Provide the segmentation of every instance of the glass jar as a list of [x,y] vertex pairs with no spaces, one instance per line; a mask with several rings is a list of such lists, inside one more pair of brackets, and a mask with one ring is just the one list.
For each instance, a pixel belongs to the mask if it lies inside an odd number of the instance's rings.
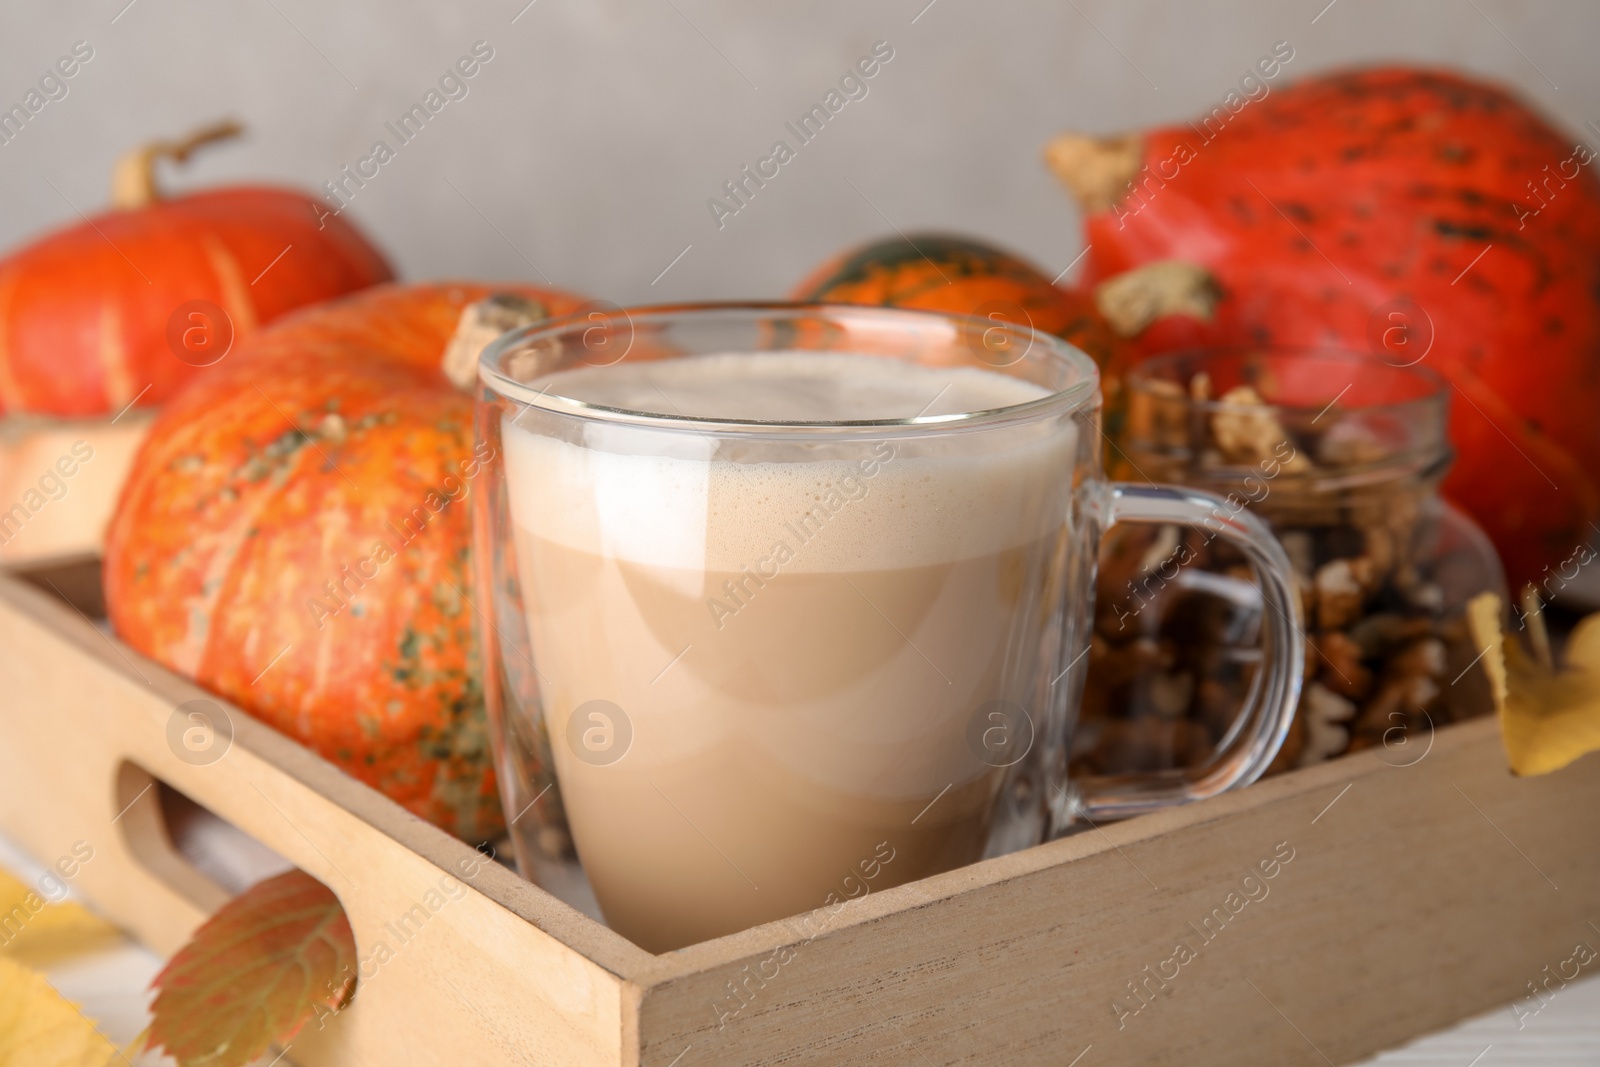
[[1447,385],[1424,367],[1395,367],[1359,353],[1319,350],[1214,349],[1155,358],[1127,377],[1112,425],[1108,462],[1115,478],[1201,487],[1229,501],[1210,528],[1121,526],[1103,546],[1086,690],[1072,761],[1080,774],[1180,768],[1204,761],[1228,739],[1231,722],[1257,677],[1262,606],[1248,566],[1214,531],[1245,507],[1270,523],[1296,571],[1305,616],[1306,684],[1293,727],[1269,774],[1380,745],[1388,762],[1407,765],[1425,755],[1435,727],[1493,710],[1486,678],[1470,668],[1476,658],[1462,615],[1469,598],[1488,589],[1505,596],[1505,580],[1492,546],[1472,521],[1441,498],[1437,489],[1453,457],[1446,437]]

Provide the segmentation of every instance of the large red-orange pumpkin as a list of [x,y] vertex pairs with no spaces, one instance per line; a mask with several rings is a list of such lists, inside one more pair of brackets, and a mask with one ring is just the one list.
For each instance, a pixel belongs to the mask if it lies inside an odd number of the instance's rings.
[[136,459],[108,532],[103,573],[109,616],[118,634],[136,649],[237,704],[436,824],[472,841],[486,838],[501,825],[483,711],[471,581],[469,494],[480,491],[484,456],[474,452],[472,401],[443,377],[440,359],[465,307],[492,292],[512,291],[538,302],[553,316],[578,307],[575,296],[527,287],[443,284],[382,286],[295,314],[261,331],[168,402]]
[[1498,87],[1446,72],[1394,68],[1365,70],[1309,79],[1248,103],[1238,96],[1199,125],[1167,127],[1112,140],[1065,134],[1047,148],[1047,158],[1087,211],[1090,278],[1105,277],[1154,260],[1179,257],[1209,266],[1225,292],[1211,323],[1163,324],[1142,339],[1146,350],[1160,350],[1199,342],[1340,344],[1394,363],[1423,359],[1453,384],[1451,436],[1459,457],[1444,487],[1493,537],[1513,581],[1532,580],[1592,538],[1600,504],[1600,186],[1588,148],[1559,133],[1519,100]]
[[215,188],[163,200],[156,191],[152,169],[159,158],[185,159],[199,145],[238,133],[231,123],[204,130],[181,142],[143,146],[118,162],[111,210],[44,237],[0,260],[0,411],[77,416],[116,412],[136,400],[141,407],[158,404],[220,354],[230,335],[234,342],[288,311],[393,278],[382,255],[350,224],[307,195],[288,189],[253,186]]

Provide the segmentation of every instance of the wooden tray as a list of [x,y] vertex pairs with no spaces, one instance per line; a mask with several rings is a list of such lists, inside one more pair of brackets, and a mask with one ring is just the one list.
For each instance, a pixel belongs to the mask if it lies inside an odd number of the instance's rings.
[[155,417],[151,409],[129,410],[113,417],[76,420],[14,415],[0,418],[0,564],[18,565],[100,552],[106,526],[134,456]]
[[[66,596],[93,596],[94,584],[63,569],[36,583],[0,577],[0,827],[46,863],[86,840],[96,852],[73,881],[101,911],[162,953],[176,948],[223,895],[170,844],[153,781],[170,784],[334,888],[348,910],[364,960],[385,943],[392,958],[367,970],[351,1009],[294,1040],[289,1058],[312,1067],[575,1064],[675,1067],[720,1064],[1184,1064],[1342,1064],[1521,996],[1596,932],[1588,923],[1600,914],[1600,762],[1592,756],[1553,776],[1519,781],[1508,774],[1492,720],[1453,727],[1409,750],[1402,768],[1395,752],[1374,750],[1271,780],[1233,795],[1090,832],[858,899],[833,916],[781,921],[664,955],[652,955],[407,813],[280,735],[232,709],[233,746],[219,762],[199,767],[178,759],[166,738],[175,707],[205,694],[104,635]],[[449,872],[475,871],[463,896],[408,926],[396,927]]]

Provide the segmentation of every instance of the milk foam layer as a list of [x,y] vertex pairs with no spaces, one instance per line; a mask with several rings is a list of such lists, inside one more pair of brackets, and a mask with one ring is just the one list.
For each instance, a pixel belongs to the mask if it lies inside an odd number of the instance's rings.
[[[756,568],[782,550],[784,571],[819,572],[889,566],[923,566],[968,558],[1029,542],[1066,518],[1039,505],[1060,495],[1029,490],[1070,476],[1078,429],[1068,420],[932,438],[749,444],[687,431],[590,422],[581,445],[531,432],[507,417],[502,428],[514,522],[533,536],[627,561],[694,571]],[[605,406],[708,417],[795,421],[887,419],[1008,407],[1048,395],[1040,386],[987,370],[924,367],[872,356],[806,352],[753,355],[725,354],[564,372],[532,384],[551,393]]]
[[882,420],[985,411],[1021,404],[1047,395],[1047,390],[1028,381],[979,368],[927,367],[893,359],[855,354],[806,351],[777,351],[757,354],[725,353],[564,371],[531,383],[552,395],[625,410],[687,417],[789,422]]

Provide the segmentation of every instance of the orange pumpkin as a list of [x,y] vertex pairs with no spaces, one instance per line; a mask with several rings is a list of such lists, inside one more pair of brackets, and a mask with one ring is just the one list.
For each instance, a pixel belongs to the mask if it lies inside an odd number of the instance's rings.
[[113,209],[41,239],[0,261],[0,411],[79,416],[116,412],[136,401],[141,406],[159,404],[203,367],[226,355],[229,345],[285,312],[393,278],[383,256],[349,223],[301,192],[271,187],[224,187],[162,200],[152,177],[158,159],[185,160],[198,146],[239,133],[239,126],[225,122],[177,143],[148,145],[120,159],[113,183]]
[[494,291],[515,291],[557,316],[579,307],[578,297],[521,286],[431,284],[380,287],[298,313],[261,331],[167,403],[137,457],[108,532],[103,573],[109,617],[118,634],[136,649],[237,704],[428,820],[470,841],[490,837],[502,825],[484,716],[472,594],[470,494],[479,491],[483,455],[474,451],[472,400],[449,383],[440,362],[465,307]]
[[1176,315],[1207,318],[1216,295],[1206,272],[1180,263],[1162,263],[1112,279],[1092,291],[1059,287],[1029,262],[1006,251],[967,238],[938,234],[886,237],[843,253],[820,266],[790,293],[792,299],[809,302],[895,306],[1019,323],[1059,337],[1088,353],[1102,369],[1108,392],[1114,391],[1120,371],[1136,357],[1130,340],[1156,319]]

